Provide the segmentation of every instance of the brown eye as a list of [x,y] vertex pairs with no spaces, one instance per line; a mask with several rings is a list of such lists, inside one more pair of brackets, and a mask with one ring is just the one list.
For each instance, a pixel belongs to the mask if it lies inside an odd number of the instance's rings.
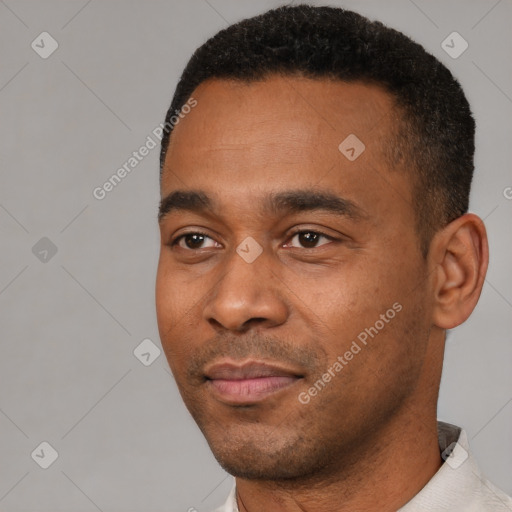
[[203,235],[199,234],[189,234],[184,237],[184,241],[186,246],[191,249],[195,249],[200,248],[201,244],[203,243],[205,238]]
[[207,240],[210,240],[210,245],[206,247],[212,247],[215,246],[215,241],[208,236],[204,234],[200,233],[188,233],[180,236],[175,239],[172,245],[177,245],[183,249],[194,250],[205,248],[203,245]]
[[[329,243],[331,240],[331,238],[318,232],[312,231],[300,231],[295,234],[292,238],[292,242],[295,240],[301,245],[298,247],[307,248],[314,248],[320,245],[325,245],[325,243]],[[318,243],[322,238],[328,241],[321,244]],[[297,246],[292,243],[292,247],[293,246],[297,247]]]

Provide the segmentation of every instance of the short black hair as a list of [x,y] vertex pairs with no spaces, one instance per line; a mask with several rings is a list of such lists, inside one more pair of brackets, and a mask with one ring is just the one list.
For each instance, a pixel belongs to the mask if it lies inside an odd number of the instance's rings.
[[459,83],[445,66],[421,46],[402,33],[354,12],[335,7],[302,5],[280,7],[232,25],[214,35],[195,51],[184,70],[167,113],[160,154],[160,174],[161,178],[170,136],[174,125],[170,119],[185,103],[200,84],[211,79],[225,79],[251,83],[273,75],[292,76],[373,84],[381,87],[390,94],[399,113],[399,122],[387,145],[387,156],[391,166],[401,166],[412,170],[413,198],[422,253],[426,255],[433,235],[438,229],[467,212],[473,171],[475,124],[468,102]]

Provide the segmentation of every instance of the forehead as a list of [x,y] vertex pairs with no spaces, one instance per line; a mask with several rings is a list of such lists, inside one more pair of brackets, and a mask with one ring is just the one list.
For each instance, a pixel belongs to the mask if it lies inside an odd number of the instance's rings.
[[224,167],[252,165],[276,165],[304,163],[313,163],[321,159],[337,159],[339,152],[338,145],[352,133],[363,141],[368,151],[365,156],[377,162],[381,157],[377,150],[392,126],[389,119],[394,110],[391,96],[379,87],[358,82],[348,83],[337,81],[285,76],[272,76],[262,81],[247,83],[225,80],[211,80],[200,85],[192,94],[198,105],[177,124],[171,136],[165,164],[175,167],[193,166],[200,161],[203,165]]

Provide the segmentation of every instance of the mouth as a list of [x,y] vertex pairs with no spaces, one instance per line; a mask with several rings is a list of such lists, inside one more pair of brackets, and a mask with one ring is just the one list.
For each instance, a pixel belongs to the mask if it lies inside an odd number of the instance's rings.
[[255,404],[292,386],[302,379],[303,375],[292,369],[259,361],[252,360],[241,363],[226,360],[205,368],[205,382],[208,388],[218,400],[229,405],[246,405]]

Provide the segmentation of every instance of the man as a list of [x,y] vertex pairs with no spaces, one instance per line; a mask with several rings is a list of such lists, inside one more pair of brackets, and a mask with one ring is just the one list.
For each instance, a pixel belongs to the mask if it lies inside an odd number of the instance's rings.
[[162,241],[156,288],[157,315],[161,340],[182,397],[222,467],[237,479],[223,511],[465,511],[512,510],[512,500],[483,477],[469,451],[464,430],[435,420],[446,331],[467,320],[479,299],[488,263],[487,233],[481,218],[467,212],[473,165],[475,123],[460,85],[442,64],[402,34],[347,10],[303,5],[276,9],[224,29],[195,51],[181,78],[166,118],[166,136],[162,139],[160,226]]

